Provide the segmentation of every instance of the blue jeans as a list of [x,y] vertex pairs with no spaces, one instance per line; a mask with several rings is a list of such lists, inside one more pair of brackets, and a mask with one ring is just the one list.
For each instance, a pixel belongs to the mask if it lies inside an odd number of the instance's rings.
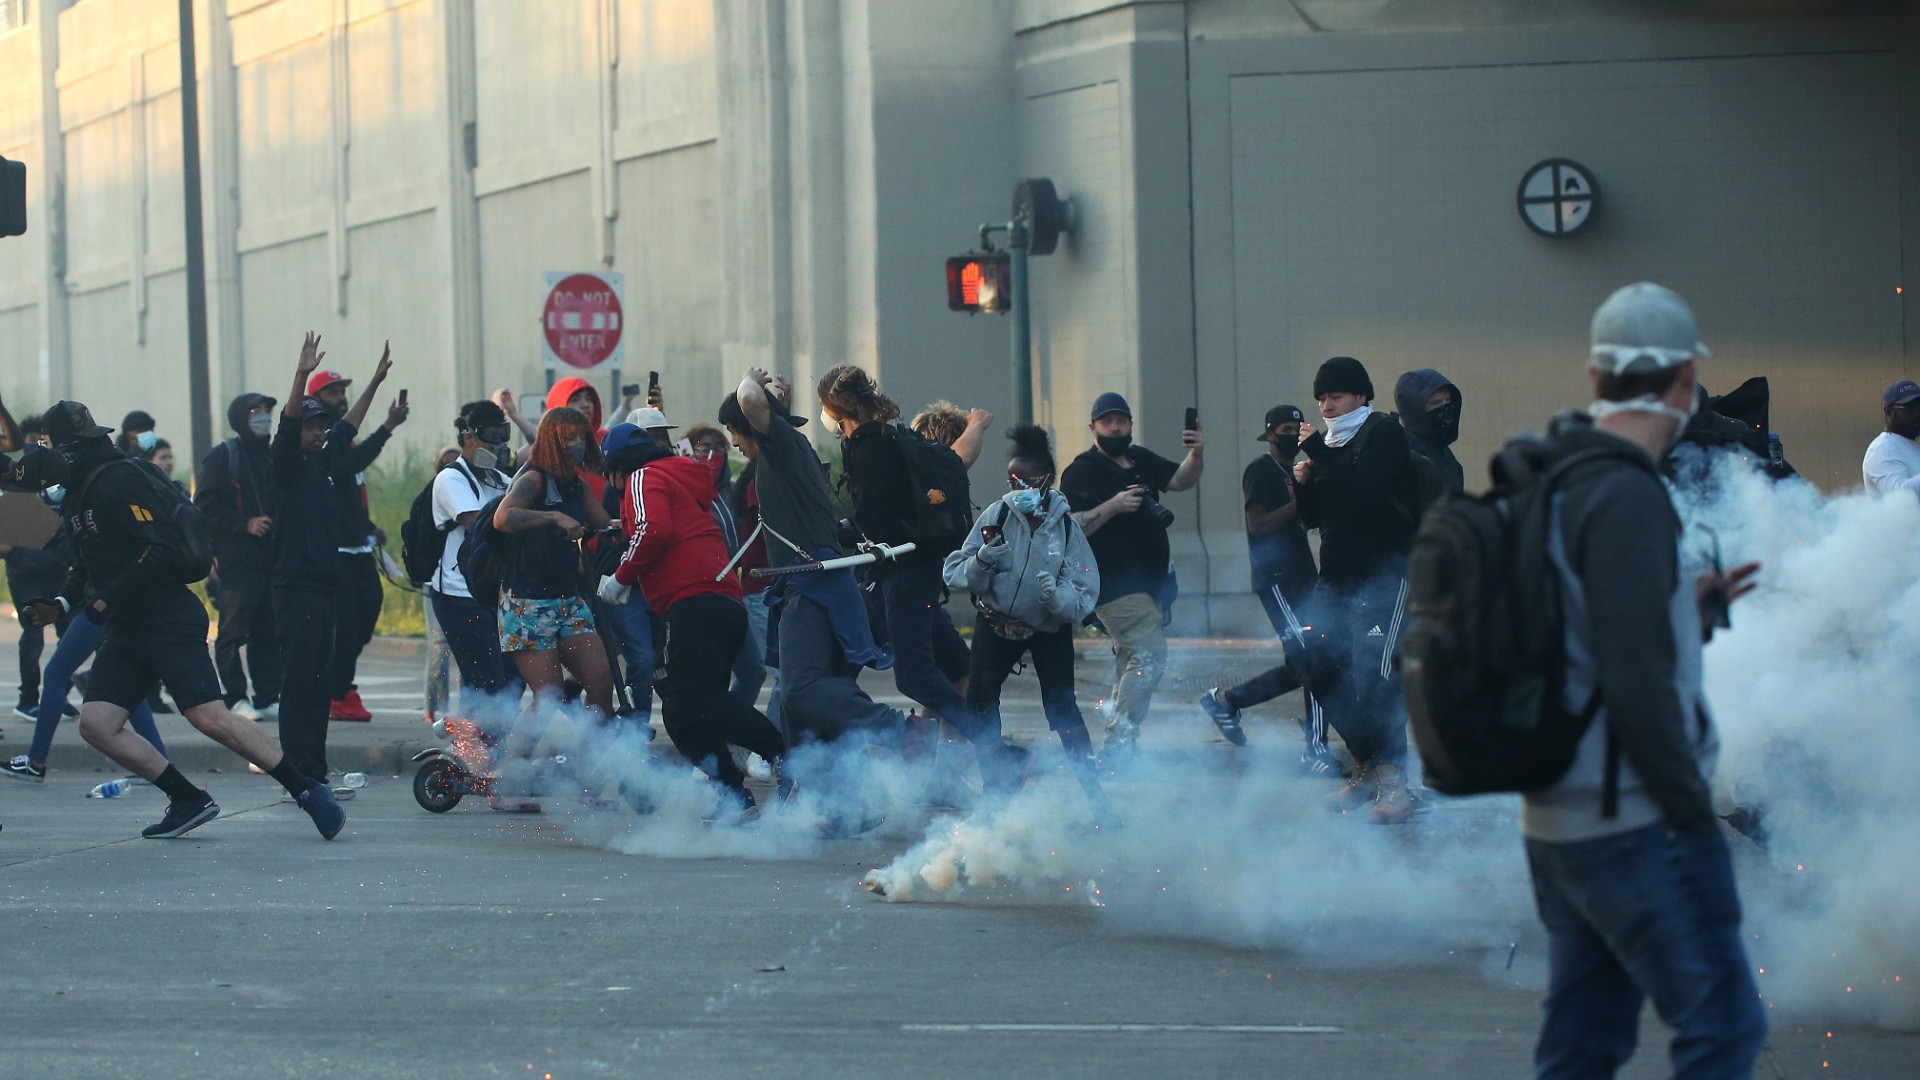
[[1728,848],[1719,830],[1674,833],[1661,824],[1601,838],[1568,843],[1525,842],[1537,906],[1550,938],[1550,983],[1535,1058],[1535,1077],[1550,1080],[1610,1076],[1634,1054],[1642,1002],[1650,997],[1659,1016],[1676,1031],[1668,1051],[1678,1080],[1750,1077],[1766,1036],[1767,1024],[1740,935],[1740,911]]
[[[755,647],[756,662],[764,664],[767,651],[769,625],[768,594],[764,591],[744,595],[749,627],[749,643]],[[771,685],[771,694],[766,714],[777,730],[786,731],[781,722],[781,701],[779,672],[774,666],[762,666],[762,672]],[[740,671],[736,668],[735,676],[736,688],[740,686]]]
[[[72,620],[65,635],[61,637],[45,669],[41,698],[28,755],[30,762],[44,766],[70,689],[74,672],[96,652],[105,638],[106,628],[82,616]],[[150,706],[143,700],[131,713],[131,724],[136,732],[151,743],[164,757],[166,750],[154,722]]]
[[632,700],[634,718],[643,721],[650,720],[656,657],[654,627],[655,616],[638,587],[630,591],[625,603],[608,606],[608,614],[613,623],[625,671],[626,681]]

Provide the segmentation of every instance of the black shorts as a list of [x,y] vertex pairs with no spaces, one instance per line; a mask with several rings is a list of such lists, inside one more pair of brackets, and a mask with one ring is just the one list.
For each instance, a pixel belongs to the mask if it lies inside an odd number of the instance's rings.
[[163,684],[181,711],[224,697],[206,642],[209,623],[204,607],[193,594],[181,586],[176,594],[154,603],[142,603],[140,612],[128,612],[111,620],[88,681],[86,701],[102,701],[130,711],[147,698],[156,684]]

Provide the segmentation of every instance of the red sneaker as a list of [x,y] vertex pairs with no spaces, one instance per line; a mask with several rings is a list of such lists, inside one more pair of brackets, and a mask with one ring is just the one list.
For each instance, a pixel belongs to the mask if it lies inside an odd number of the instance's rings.
[[372,718],[371,714],[364,705],[357,691],[350,689],[343,698],[332,700],[328,716],[331,721],[359,722],[369,722]]

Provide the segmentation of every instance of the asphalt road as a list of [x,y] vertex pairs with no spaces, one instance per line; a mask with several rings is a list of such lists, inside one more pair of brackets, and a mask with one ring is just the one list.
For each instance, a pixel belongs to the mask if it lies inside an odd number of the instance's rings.
[[[60,733],[69,753],[44,786],[0,781],[0,1020],[5,1076],[394,1077],[1012,1076],[1113,1078],[1182,1076],[1487,1077],[1528,1075],[1540,993],[1489,975],[1478,953],[1419,965],[1361,966],[1129,930],[1110,911],[983,890],[957,903],[884,903],[856,883],[919,836],[928,812],[903,809],[875,836],[804,846],[794,858],[632,856],[584,842],[582,812],[561,808],[543,817],[495,815],[471,800],[442,817],[418,809],[404,777],[376,768],[339,840],[326,844],[272,783],[203,758],[192,774],[222,801],[224,816],[180,841],[141,841],[136,833],[161,810],[150,788],[110,802],[81,797],[99,779],[70,730]],[[1777,1024],[1761,1077],[1912,1076],[1920,1036]],[[369,658],[362,681],[381,716],[373,725],[335,725],[335,748],[375,756],[387,742],[427,742],[410,683],[419,658],[394,645]],[[1159,744],[1219,755],[1211,730],[1170,694]],[[1220,672],[1258,662],[1259,652],[1190,645],[1190,670]],[[1663,1029],[1649,1016],[1629,1077],[1664,1076]],[[1288,739],[1284,710],[1252,727],[1256,742]],[[24,744],[24,724],[8,722],[4,751]],[[1536,942],[1525,942],[1520,968],[1537,967]]]

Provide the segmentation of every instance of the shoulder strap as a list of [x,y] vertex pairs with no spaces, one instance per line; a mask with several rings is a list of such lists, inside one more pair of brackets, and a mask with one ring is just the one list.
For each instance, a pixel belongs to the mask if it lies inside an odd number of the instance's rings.
[[75,494],[75,510],[83,510],[85,506],[85,500],[95,482],[105,470],[119,464],[132,464],[132,458],[121,457],[104,463],[96,468],[83,482]]
[[456,457],[454,465],[460,469],[462,474],[466,479],[475,497],[479,497],[480,491],[479,482],[468,466],[464,457]]

